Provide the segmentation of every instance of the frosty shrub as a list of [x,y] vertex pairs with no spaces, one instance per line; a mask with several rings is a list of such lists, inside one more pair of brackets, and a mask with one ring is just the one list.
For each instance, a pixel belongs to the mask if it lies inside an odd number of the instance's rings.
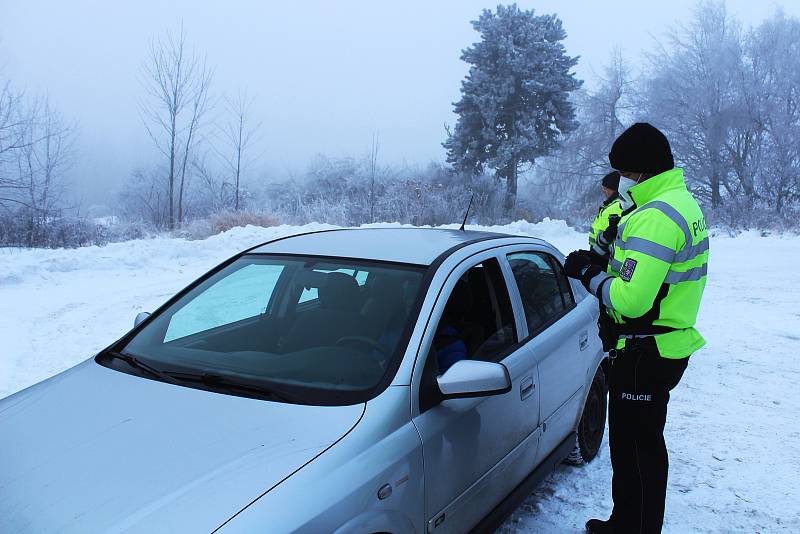
[[242,227],[250,225],[265,227],[279,226],[280,222],[276,217],[267,214],[250,211],[234,211],[232,212],[224,212],[215,214],[209,217],[212,232],[215,234],[229,230],[235,227]]
[[268,227],[277,226],[282,223],[275,216],[264,213],[259,213],[252,211],[227,211],[217,213],[205,218],[195,220],[188,224],[179,234],[191,239],[203,239],[229,230],[236,227],[242,227],[250,225],[262,227]]
[[302,224],[310,222],[322,222],[346,226],[355,226],[375,222],[398,222],[417,225],[436,225],[460,222],[463,217],[471,196],[475,194],[469,220],[481,223],[495,223],[509,217],[503,208],[505,186],[494,176],[465,176],[438,164],[432,164],[422,169],[410,168],[383,168],[373,184],[368,178],[368,173],[357,160],[326,160],[322,169],[318,164],[301,180],[271,184],[253,204],[287,224]]
[[26,209],[10,214],[0,215],[0,246],[6,247],[49,248],[71,248],[92,245],[102,245],[108,242],[107,228],[84,218],[53,215],[43,216]]
[[751,230],[761,230],[766,232],[785,233],[800,233],[800,207],[794,205],[785,207],[780,213],[776,213],[766,202],[759,200],[754,201],[749,198],[739,198],[729,199],[725,204],[717,208],[705,209],[706,219],[709,226],[728,230],[732,236],[742,231]]

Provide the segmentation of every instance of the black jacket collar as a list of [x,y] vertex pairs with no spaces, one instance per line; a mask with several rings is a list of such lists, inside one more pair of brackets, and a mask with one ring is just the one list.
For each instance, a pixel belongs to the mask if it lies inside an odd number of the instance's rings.
[[619,193],[615,191],[609,198],[604,201],[602,206],[605,207],[609,205],[620,198]]

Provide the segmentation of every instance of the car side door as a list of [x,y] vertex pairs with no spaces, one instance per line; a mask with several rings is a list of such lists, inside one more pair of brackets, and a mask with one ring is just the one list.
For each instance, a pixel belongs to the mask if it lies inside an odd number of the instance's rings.
[[537,461],[547,456],[573,430],[583,397],[582,391],[585,386],[586,368],[585,352],[589,347],[589,328],[587,316],[576,304],[575,298],[560,262],[550,253],[544,250],[522,249],[506,255],[506,259],[514,276],[514,290],[519,292],[527,329],[527,340],[538,367],[540,386],[540,401],[541,435]]
[[[412,416],[423,442],[426,526],[428,532],[443,533],[468,531],[508,494],[529,472],[537,453],[538,399],[536,365],[532,354],[519,344],[519,302],[512,302],[508,292],[508,276],[493,253],[485,253],[466,260],[451,272],[442,289],[428,321],[415,365]],[[468,332],[463,341],[470,359],[499,362],[507,368],[512,384],[511,392],[493,396],[440,400],[436,383],[440,364],[448,365],[442,354],[450,339],[440,342],[446,326],[460,322],[480,331],[477,336],[478,342],[468,339],[475,334]],[[450,309],[454,304],[466,311],[465,318],[452,317]],[[464,296],[466,286],[470,295]]]

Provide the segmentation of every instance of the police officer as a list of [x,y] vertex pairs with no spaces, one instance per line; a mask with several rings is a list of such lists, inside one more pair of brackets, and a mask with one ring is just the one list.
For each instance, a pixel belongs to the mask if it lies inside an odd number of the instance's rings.
[[612,486],[613,510],[608,520],[590,519],[585,528],[590,533],[652,533],[662,531],[668,469],[668,457],[663,435],[670,390],[677,385],[687,367],[689,356],[704,345],[705,341],[694,327],[706,280],[709,240],[702,211],[685,185],[682,169],[676,168],[668,141],[659,130],[647,123],[637,123],[622,133],[612,146],[609,158],[612,167],[620,171],[619,191],[624,209],[617,236],[610,250],[608,267],[604,270],[590,251],[574,251],[565,261],[565,272],[577,279],[604,304],[609,319],[606,334],[616,339],[616,349],[610,350],[609,403],[609,444],[613,471]]
[[[616,170],[604,176],[601,183],[602,191],[606,199],[600,207],[597,215],[591,226],[589,237],[589,249],[602,256],[607,256],[610,243],[616,235],[616,226],[622,211],[619,198],[618,189],[620,174]],[[610,226],[611,231],[606,233]]]

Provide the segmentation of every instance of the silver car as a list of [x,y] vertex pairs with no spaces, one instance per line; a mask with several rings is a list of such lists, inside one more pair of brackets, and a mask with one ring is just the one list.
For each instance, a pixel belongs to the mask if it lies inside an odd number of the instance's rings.
[[283,238],[247,250],[208,272],[150,315],[141,313],[131,331],[98,355],[58,375],[0,401],[0,532],[175,532],[442,533],[487,530],[507,516],[532,487],[564,459],[579,463],[593,459],[602,440],[606,408],[603,352],[596,334],[597,302],[563,274],[561,253],[544,241],[527,237],[464,231],[397,228],[324,231]]

